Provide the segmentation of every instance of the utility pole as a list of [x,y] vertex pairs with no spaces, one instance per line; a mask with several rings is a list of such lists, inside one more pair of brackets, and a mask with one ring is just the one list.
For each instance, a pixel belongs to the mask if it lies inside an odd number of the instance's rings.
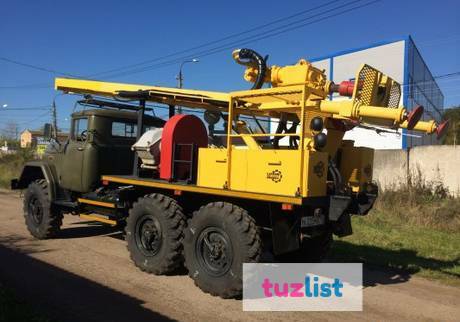
[[179,73],[177,77],[178,83],[178,88],[182,88],[183,86],[183,81],[182,68],[182,64],[181,67],[179,71]]
[[52,107],[52,111],[53,129],[53,136],[56,141],[58,136],[57,121],[57,116],[55,100],[53,100]]
[[454,149],[456,146],[456,141],[459,130],[458,127],[457,129],[458,123],[456,122],[454,122],[453,126],[454,132],[454,136],[453,141]]
[[[183,75],[182,70],[183,66],[187,63],[195,63],[199,62],[199,60],[195,58],[191,60],[189,60],[183,61],[180,66],[178,75],[176,78],[178,81],[178,88],[180,88],[180,90],[183,86]],[[178,114],[181,114],[182,112],[182,107],[180,106],[177,107]]]

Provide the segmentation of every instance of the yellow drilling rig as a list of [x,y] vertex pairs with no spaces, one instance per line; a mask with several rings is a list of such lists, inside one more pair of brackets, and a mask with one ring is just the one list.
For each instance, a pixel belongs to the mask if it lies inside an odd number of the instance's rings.
[[[441,137],[447,129],[448,123],[438,124],[434,121],[420,121],[424,108],[419,106],[409,111],[400,106],[401,94],[400,84],[365,63],[358,70],[354,81],[346,81],[336,84],[327,79],[324,72],[302,58],[296,65],[268,66],[265,58],[249,48],[233,51],[233,60],[245,67],[244,79],[254,84],[251,89],[226,93],[62,78],[56,79],[55,88],[66,93],[84,95],[79,104],[95,108],[73,113],[70,139],[64,144],[56,144],[49,148],[42,161],[26,164],[20,178],[11,182],[14,189],[25,189],[25,214],[27,227],[36,238],[47,238],[58,234],[63,212],[110,224],[126,226],[126,239],[133,262],[142,270],[157,274],[171,273],[184,263],[195,283],[206,292],[224,297],[238,296],[241,292],[242,262],[260,262],[263,248],[273,254],[276,260],[319,261],[330,247],[333,234],[342,237],[352,233],[350,215],[367,215],[377,196],[377,185],[372,182],[373,150],[365,147],[355,147],[353,141],[343,140],[344,134],[353,127],[365,125],[419,131]],[[151,102],[169,107],[169,119],[165,121],[145,114]],[[193,113],[174,115],[175,106],[205,111],[202,119]],[[260,123],[265,120],[276,124],[276,131],[269,132]],[[343,100],[329,100],[332,93],[342,96]]]

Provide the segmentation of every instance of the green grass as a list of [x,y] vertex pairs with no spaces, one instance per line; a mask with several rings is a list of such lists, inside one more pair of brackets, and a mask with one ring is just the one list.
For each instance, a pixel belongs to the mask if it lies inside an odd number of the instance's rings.
[[15,294],[8,288],[0,282],[0,322],[17,322],[21,321],[28,322],[50,322],[51,320],[39,314],[31,307],[26,303],[17,298]]
[[9,188],[11,179],[16,178],[20,175],[24,163],[28,161],[33,159],[33,151],[29,149],[20,149],[16,154],[0,155],[0,188]]
[[[363,262],[370,265],[399,270],[431,279],[440,280],[449,284],[460,285],[460,232],[447,229],[428,227],[426,224],[422,225],[410,224],[405,220],[392,213],[386,213],[379,210],[375,210],[365,217],[354,217],[352,222],[354,234],[348,237],[337,239],[331,253],[331,259],[336,261]],[[457,216],[460,214],[457,209]]]
[[431,182],[425,181],[419,170],[405,185],[396,185],[393,191],[385,191],[380,194],[371,212],[366,217],[353,217],[352,221],[354,234],[342,239],[337,239],[331,255],[332,259],[338,261],[352,261],[363,262],[371,265],[405,271],[411,274],[439,280],[452,284],[460,285],[460,198],[451,196],[441,181]]

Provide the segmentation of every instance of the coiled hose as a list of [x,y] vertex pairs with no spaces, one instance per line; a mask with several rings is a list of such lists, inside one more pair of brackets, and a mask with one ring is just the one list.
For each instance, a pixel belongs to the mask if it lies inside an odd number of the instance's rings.
[[[233,57],[237,63],[243,65],[257,67],[258,72],[256,80],[253,85],[251,89],[259,89],[263,86],[265,75],[267,70],[266,59],[252,49],[242,48],[243,49],[238,49],[233,52]],[[246,59],[248,61],[242,61]]]

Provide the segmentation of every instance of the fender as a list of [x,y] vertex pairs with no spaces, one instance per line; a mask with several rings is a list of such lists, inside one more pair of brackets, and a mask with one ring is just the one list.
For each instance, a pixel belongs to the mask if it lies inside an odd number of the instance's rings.
[[21,173],[20,177],[11,181],[11,189],[13,190],[26,189],[30,183],[36,180],[41,179],[45,179],[48,185],[48,190],[50,201],[55,201],[58,192],[57,184],[56,173],[53,166],[45,162],[41,161],[30,161],[25,164]]

